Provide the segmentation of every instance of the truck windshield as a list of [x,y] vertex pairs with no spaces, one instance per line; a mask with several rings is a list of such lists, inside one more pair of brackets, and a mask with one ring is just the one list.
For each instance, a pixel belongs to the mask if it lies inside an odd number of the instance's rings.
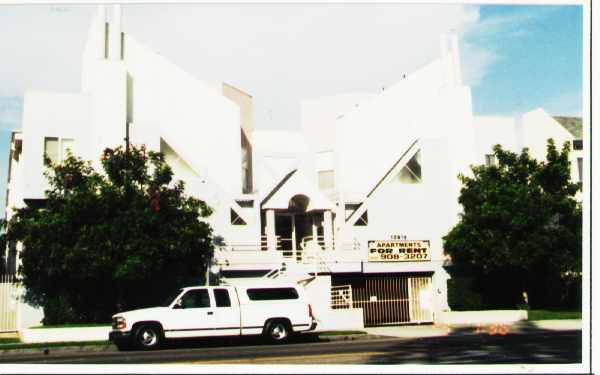
[[177,296],[181,293],[183,289],[179,289],[175,291],[171,293],[170,293],[161,305],[162,307],[166,307],[170,306],[170,305]]

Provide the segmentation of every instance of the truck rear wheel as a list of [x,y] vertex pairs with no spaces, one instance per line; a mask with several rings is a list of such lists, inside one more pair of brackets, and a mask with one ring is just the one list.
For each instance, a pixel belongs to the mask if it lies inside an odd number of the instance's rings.
[[150,324],[145,324],[136,329],[134,339],[135,343],[138,348],[144,350],[150,350],[158,348],[161,344],[162,340],[162,332],[158,326]]
[[271,321],[271,322],[267,323],[265,330],[265,335],[267,339],[273,343],[282,343],[287,342],[292,333],[292,330],[290,326],[286,321],[281,320]]

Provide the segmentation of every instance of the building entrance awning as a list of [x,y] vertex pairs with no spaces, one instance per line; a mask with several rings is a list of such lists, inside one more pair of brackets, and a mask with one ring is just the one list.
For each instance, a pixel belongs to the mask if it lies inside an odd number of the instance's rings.
[[[261,209],[288,210],[295,208],[290,206],[299,201],[304,202],[303,211],[334,210],[334,204],[323,194],[319,191],[315,184],[311,184],[309,180],[299,170],[294,170],[284,177],[280,183],[264,198],[261,204]],[[302,197],[302,199],[297,198]]]

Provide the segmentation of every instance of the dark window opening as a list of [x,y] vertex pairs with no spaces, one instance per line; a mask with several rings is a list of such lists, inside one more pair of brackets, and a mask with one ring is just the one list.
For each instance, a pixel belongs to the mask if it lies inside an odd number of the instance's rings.
[[254,206],[254,200],[236,200],[236,202],[240,207],[245,208],[253,208]]
[[214,292],[216,307],[230,307],[231,303],[228,291],[225,289],[215,289]]
[[246,225],[246,222],[232,209],[230,209],[230,220],[232,225]]
[[297,291],[293,288],[265,288],[263,289],[248,289],[247,294],[250,300],[275,300],[298,299],[299,297]]
[[367,226],[368,224],[368,211],[365,211],[358,219],[355,223],[354,226]]
[[361,205],[361,203],[346,203],[345,206],[345,220],[348,221],[348,220],[352,215]]
[[573,149],[576,150],[582,150],[583,148],[583,144],[582,140],[573,140]]
[[422,182],[421,154],[420,149],[415,154],[400,171],[396,176],[396,180],[404,184],[417,184]]
[[199,289],[197,290],[189,290],[182,298],[182,304],[181,304],[183,308],[205,308],[210,307],[210,300],[208,292],[206,289]]
[[485,155],[485,165],[486,167],[495,166],[497,165],[496,158],[494,154],[489,154]]

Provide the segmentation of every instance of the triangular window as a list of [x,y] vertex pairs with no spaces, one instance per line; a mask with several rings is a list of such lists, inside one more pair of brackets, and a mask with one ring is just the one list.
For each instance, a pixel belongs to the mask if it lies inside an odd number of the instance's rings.
[[368,211],[365,211],[358,219],[355,223],[354,226],[367,226],[368,224]]
[[246,222],[232,209],[230,209],[230,220],[232,225],[246,225]]
[[417,184],[422,182],[421,157],[420,149],[415,154],[399,172],[392,181],[397,182],[404,184]]
[[348,220],[361,205],[361,203],[346,203],[345,206],[345,220],[348,221]]

